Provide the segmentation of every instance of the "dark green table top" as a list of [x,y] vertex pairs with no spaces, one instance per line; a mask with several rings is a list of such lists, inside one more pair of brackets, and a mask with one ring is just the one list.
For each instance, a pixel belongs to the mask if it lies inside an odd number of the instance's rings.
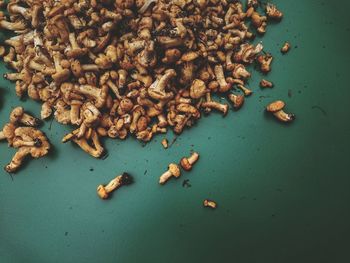
[[[185,131],[169,150],[164,150],[159,142],[165,137],[172,141],[173,135],[159,136],[144,147],[132,137],[124,141],[107,140],[105,144],[110,156],[104,160],[94,160],[73,144],[61,144],[60,139],[70,129],[57,123],[45,123],[43,128],[54,146],[52,153],[47,157],[27,163],[23,169],[12,178],[1,169],[0,174],[0,262],[169,262],[309,262],[350,262],[349,247],[350,243],[349,170],[350,145],[349,102],[350,24],[348,20],[349,1],[302,1],[276,1],[277,5],[286,13],[282,23],[269,27],[266,35],[262,40],[266,50],[272,52],[275,57],[272,73],[267,77],[277,85],[273,90],[260,90],[257,85],[262,75],[254,73],[250,85],[255,92],[240,112],[230,112],[225,119],[216,113],[202,119],[194,128]],[[40,112],[40,105],[29,100],[22,102],[15,96],[14,85],[0,78],[0,127],[6,122],[11,108],[21,105],[38,116]],[[189,154],[193,148],[202,155],[192,172],[186,173],[178,180],[169,181],[165,186],[158,186],[159,175],[167,168],[167,164]],[[108,182],[114,175],[127,170],[135,177],[135,184],[118,190],[111,200],[103,201],[96,196],[96,185]],[[297,114],[297,120],[291,125],[282,125],[264,113],[265,104],[275,99],[281,99],[287,102],[287,109]],[[15,151],[2,142],[0,146],[0,167],[6,165]],[[217,201],[220,207],[216,210],[203,209],[202,202],[207,197]],[[293,48],[288,55],[282,56],[278,50],[286,39],[291,42]],[[182,187],[183,179],[190,179],[191,188]],[[1,63],[1,72],[7,71]]]

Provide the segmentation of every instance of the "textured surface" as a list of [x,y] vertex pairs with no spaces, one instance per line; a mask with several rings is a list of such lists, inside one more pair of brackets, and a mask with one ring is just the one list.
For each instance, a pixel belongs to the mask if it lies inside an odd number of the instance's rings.
[[[230,112],[224,120],[218,113],[203,118],[197,126],[184,132],[169,150],[162,149],[160,136],[144,147],[133,138],[123,141],[106,140],[105,145],[109,152],[109,158],[95,161],[74,145],[60,143],[60,139],[70,129],[55,123],[45,123],[43,129],[54,145],[53,153],[45,158],[29,162],[13,179],[1,169],[0,174],[0,262],[145,262],[334,262],[350,262],[348,250],[350,239],[349,179],[348,165],[350,153],[349,99],[348,68],[349,63],[350,27],[347,19],[350,1],[280,1],[275,3],[286,13],[281,24],[270,26],[263,40],[266,49],[275,55],[272,72],[267,78],[275,82],[274,90],[259,90],[258,85],[261,75],[254,73],[250,85],[255,92],[240,112]],[[162,186],[158,186],[158,177],[166,168],[168,163],[179,160],[183,155],[188,155],[191,149],[201,152],[201,159],[191,173],[186,173],[177,181],[173,180]],[[20,104],[37,116],[40,111],[40,105],[28,100],[22,102],[15,96],[14,85],[0,78],[0,127],[6,122],[11,108]],[[96,185],[107,182],[115,175],[126,170],[135,176],[135,184],[118,190],[110,201],[101,201],[96,194]],[[297,120],[291,125],[282,125],[263,113],[264,106],[274,99],[285,99],[288,110],[297,114]],[[0,167],[5,166],[15,151],[0,142]],[[214,211],[202,208],[202,200],[210,197],[218,202],[219,208]],[[286,39],[294,46],[288,55],[282,56],[278,50]],[[192,187],[182,188],[183,179],[189,179]],[[0,72],[7,71],[1,63]],[[167,134],[168,139],[172,141],[173,135]]]

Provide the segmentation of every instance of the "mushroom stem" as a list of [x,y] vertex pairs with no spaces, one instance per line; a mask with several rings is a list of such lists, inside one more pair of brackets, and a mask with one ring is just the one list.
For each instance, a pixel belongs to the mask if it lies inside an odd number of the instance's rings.
[[5,168],[6,171],[10,173],[14,172],[21,166],[23,161],[26,156],[30,154],[30,149],[27,147],[21,147],[23,148],[18,148],[20,149],[16,152],[11,161]]
[[289,113],[287,113],[282,110],[275,112],[272,114],[278,119],[281,121],[286,122],[290,122],[294,120],[295,118],[295,114]]
[[161,175],[159,180],[159,184],[165,184],[165,182],[167,182],[172,176],[172,174],[169,170],[167,171]]
[[226,104],[221,104],[217,102],[213,101],[209,101],[207,102],[203,102],[201,106],[205,108],[212,108],[214,109],[222,112],[224,116],[227,114],[228,110],[228,105]]

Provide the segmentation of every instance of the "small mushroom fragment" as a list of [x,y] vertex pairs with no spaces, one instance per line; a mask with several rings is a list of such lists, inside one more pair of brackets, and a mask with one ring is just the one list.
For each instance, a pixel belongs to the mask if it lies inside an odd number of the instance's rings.
[[273,113],[273,114],[276,118],[282,122],[290,122],[294,120],[295,120],[295,115],[291,113],[287,113],[283,111],[284,106],[285,108],[285,103],[282,101],[278,100],[271,103],[266,107],[266,111],[269,112]]
[[257,61],[260,65],[260,68],[261,72],[265,73],[265,74],[271,71],[271,65],[273,58],[271,54],[267,53],[268,54],[260,55],[257,57]]
[[178,165],[174,163],[170,163],[168,167],[168,170],[160,176],[159,183],[159,184],[163,185],[164,184],[172,177],[178,178],[181,174],[181,173],[180,169]]
[[[164,148],[167,149],[168,147],[168,141],[165,137],[164,139],[162,139],[161,143]],[[0,137],[1,139],[1,134]]]
[[234,109],[236,110],[240,109],[243,105],[245,100],[245,97],[242,95],[238,95],[231,93],[229,94],[228,95],[228,99],[232,102],[233,106]]
[[217,207],[217,203],[215,201],[207,199],[206,198],[203,202],[204,207],[208,207],[214,209],[218,208]]
[[284,54],[285,54],[290,51],[291,46],[289,42],[285,42],[281,49],[281,53]]
[[274,86],[273,82],[271,82],[265,79],[262,79],[259,84],[261,88],[273,88]]
[[266,13],[268,18],[276,20],[281,20],[283,16],[283,13],[279,10],[278,10],[276,6],[270,3],[269,2],[266,6]]
[[97,188],[97,192],[98,196],[102,199],[107,199],[110,195],[110,193],[114,191],[124,185],[129,185],[133,182],[133,178],[127,173],[123,173],[122,175],[119,175],[113,179],[106,185],[99,185]]
[[194,163],[198,161],[199,157],[199,154],[197,152],[193,152],[189,158],[183,157],[180,162],[181,167],[185,170],[188,171],[190,171],[191,170]]

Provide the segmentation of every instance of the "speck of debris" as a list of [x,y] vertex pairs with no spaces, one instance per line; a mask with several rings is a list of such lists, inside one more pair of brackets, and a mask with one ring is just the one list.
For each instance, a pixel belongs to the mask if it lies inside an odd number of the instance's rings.
[[323,115],[327,116],[327,112],[321,107],[317,105],[315,105],[310,108],[312,109],[317,109],[321,111]]
[[298,47],[298,45],[295,45],[294,48],[297,49]]
[[208,140],[211,140],[211,137],[209,135]]
[[104,160],[109,157],[109,154],[108,153],[104,154],[101,158],[103,160]]
[[47,167],[49,166],[45,166],[45,169],[49,168]]
[[288,91],[288,97],[291,98],[292,96],[292,90],[290,88]]
[[189,179],[185,179],[184,181],[183,179],[182,186],[183,187],[187,188],[191,187],[191,184],[189,182],[190,180]]
[[168,147],[169,148],[175,143],[178,137],[176,135],[171,142]]
[[263,95],[259,96],[259,99],[270,98],[272,96],[266,96]]
[[14,180],[13,177],[12,173],[8,173],[12,181]]
[[298,90],[298,94],[301,94],[303,92],[300,90]]
[[48,130],[51,130],[54,118],[52,118],[50,122],[50,124]]
[[272,214],[271,217],[275,217],[275,214]]
[[258,198],[253,198],[254,201],[258,200],[256,199]]
[[94,168],[90,168],[89,170],[90,172],[94,171]]
[[65,236],[69,235],[68,234],[67,230],[65,233]]
[[144,173],[144,175],[146,175],[148,171],[149,170],[145,170]]

